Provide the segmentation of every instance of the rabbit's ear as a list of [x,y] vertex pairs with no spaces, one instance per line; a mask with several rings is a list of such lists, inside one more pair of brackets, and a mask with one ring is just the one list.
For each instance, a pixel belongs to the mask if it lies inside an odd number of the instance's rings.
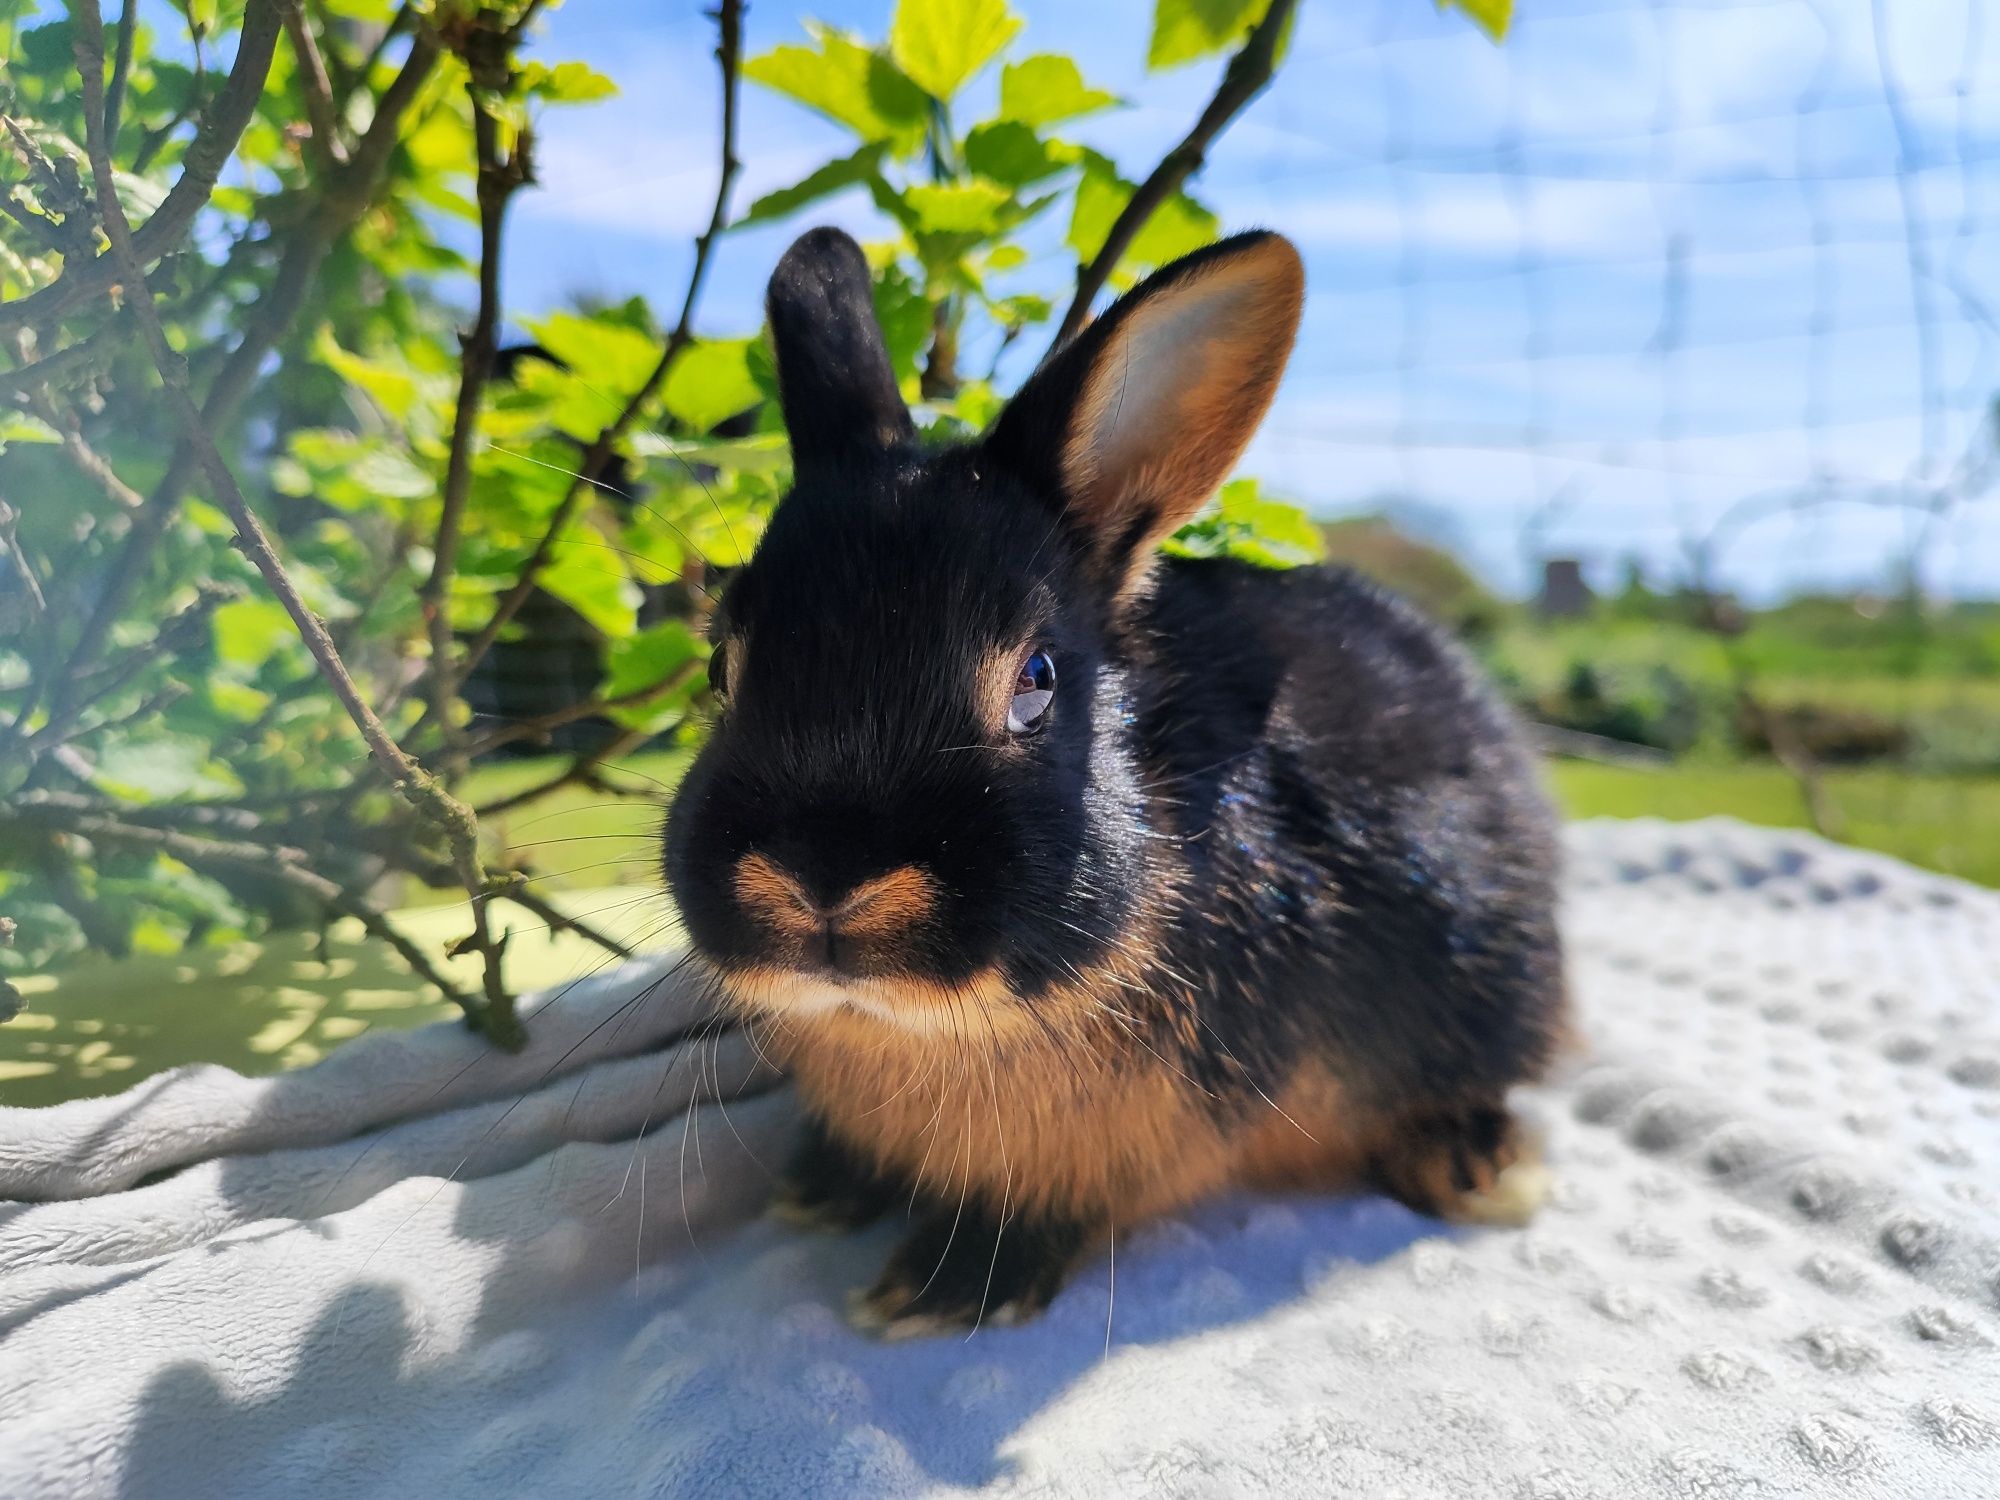
[[915,429],[899,391],[872,303],[870,272],[861,249],[849,236],[834,228],[819,228],[806,233],[791,246],[774,270],[767,292],[767,313],[772,335],[782,405],[797,473],[806,475],[871,451],[881,451],[910,440]]
[[1155,273],[1046,361],[1000,416],[987,440],[989,451],[1059,503],[1102,578],[1116,590],[1132,578],[1162,540],[1192,516],[1227,477],[1271,403],[1297,331],[1303,298],[1303,268],[1292,244],[1276,234],[1255,231],[1218,242]]

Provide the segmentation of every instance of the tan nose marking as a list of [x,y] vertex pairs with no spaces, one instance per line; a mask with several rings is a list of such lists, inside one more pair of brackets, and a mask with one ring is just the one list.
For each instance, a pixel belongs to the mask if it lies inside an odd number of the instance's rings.
[[748,912],[791,936],[815,936],[830,928],[848,936],[887,937],[924,919],[935,908],[937,893],[934,879],[919,867],[908,864],[857,886],[832,908],[823,908],[796,879],[761,852],[750,852],[737,862],[732,879],[738,903]]

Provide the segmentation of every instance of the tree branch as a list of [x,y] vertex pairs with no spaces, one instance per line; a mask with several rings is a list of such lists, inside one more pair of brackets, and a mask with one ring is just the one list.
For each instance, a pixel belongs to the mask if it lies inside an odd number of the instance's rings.
[[1097,255],[1079,273],[1076,293],[1050,348],[1059,348],[1087,323],[1095,299],[1146,222],[1203,164],[1208,149],[1229,124],[1269,84],[1275,68],[1277,45],[1296,6],[1296,0],[1275,0],[1226,67],[1218,89],[1188,135],[1163,158],[1118,215]]
[[339,132],[337,112],[325,63],[298,0],[285,0],[283,23],[298,64],[300,86],[311,133],[312,149],[321,157],[323,165],[339,166],[347,161],[347,153]]
[[133,287],[132,306],[184,436],[218,501],[234,523],[241,547],[293,621],[324,678],[357,727],[373,757],[404,797],[446,837],[462,880],[472,900],[476,944],[484,960],[487,1003],[475,1016],[476,1023],[500,1044],[516,1048],[524,1041],[500,972],[501,952],[493,941],[485,907],[491,885],[479,858],[477,823],[470,811],[402,752],[360,694],[319,618],[306,606],[220,452],[190,392],[184,358],[172,349],[139,269],[132,234],[117,198],[102,126],[102,29],[97,0],[72,0],[82,24],[75,28],[73,43],[83,81],[88,145],[98,202],[111,253]]
[[484,820],[528,805],[566,787],[579,784],[616,791],[598,773],[603,764],[632,752],[649,737],[644,730],[627,730],[599,747],[575,758],[562,772],[541,782],[477,807],[476,815]]
[[119,27],[118,40],[105,109],[105,130],[108,142],[114,150],[134,52],[137,0],[124,0]]
[[615,447],[659,388],[693,335],[693,321],[716,239],[727,223],[729,198],[740,167],[736,154],[742,0],[722,0],[714,14],[720,31],[716,54],[720,70],[722,91],[721,167],[709,225],[695,240],[695,257],[680,315],[654,368],[610,424],[592,442],[548,524],[515,581],[499,601],[492,616],[469,645],[451,686],[457,692],[534,590],[538,578],[589,489],[596,485]]
[[[279,0],[249,0],[230,76],[203,120],[184,158],[181,176],[133,239],[131,262],[141,267],[152,263],[179,243],[200,210],[207,204],[221,173],[253,115],[269,73],[281,24]],[[132,279],[118,258],[108,252],[90,260],[67,264],[60,279],[29,295],[0,305],[0,331],[50,321],[123,278]],[[87,10],[97,28],[88,45],[99,60],[100,74],[84,81],[87,94],[102,94],[102,16],[93,4]],[[132,289],[135,296],[143,285],[143,275]],[[100,110],[95,116],[101,129],[105,118]],[[80,20],[84,8],[73,4]]]
[[389,945],[424,981],[430,983],[477,1024],[482,1023],[481,1005],[448,979],[426,953],[396,928],[386,915],[349,890],[310,869],[304,852],[281,844],[269,845],[241,839],[198,838],[170,829],[128,822],[115,809],[94,807],[86,798],[43,795],[15,800],[0,816],[0,820],[78,836],[95,842],[165,854],[195,869],[210,870],[220,867],[249,869],[287,884],[335,912],[355,918],[369,934]]
[[480,223],[480,246],[477,311],[471,331],[461,340],[461,370],[431,570],[418,592],[431,646],[429,712],[449,741],[455,738],[449,712],[459,678],[453,667],[454,639],[449,598],[468,498],[484,390],[494,364],[501,313],[501,260],[505,214],[515,192],[533,180],[532,132],[523,124],[510,151],[502,148],[500,123],[488,107],[489,94],[504,89],[514,73],[511,51],[517,31],[483,32],[474,29],[464,45],[476,146],[476,193]]

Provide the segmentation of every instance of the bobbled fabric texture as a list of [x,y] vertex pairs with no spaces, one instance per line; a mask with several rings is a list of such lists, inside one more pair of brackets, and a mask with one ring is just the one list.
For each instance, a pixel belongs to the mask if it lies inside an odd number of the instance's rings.
[[306,1071],[257,1082],[211,1068],[160,1076],[111,1099],[0,1113],[0,1496],[279,1495],[1056,1495],[1985,1496],[2000,1484],[2000,897],[1811,839],[1727,824],[1595,823],[1571,831],[1567,922],[1587,1057],[1528,1102],[1549,1135],[1555,1197],[1527,1231],[1450,1231],[1377,1198],[1229,1200],[1119,1237],[1033,1325],[891,1346],[850,1333],[839,1314],[846,1290],[872,1277],[897,1226],[840,1239],[792,1233],[757,1213],[792,1122],[790,1099],[746,1038],[709,1022],[702,987],[662,958],[540,998],[529,1054],[502,1058],[451,1027],[360,1040]]

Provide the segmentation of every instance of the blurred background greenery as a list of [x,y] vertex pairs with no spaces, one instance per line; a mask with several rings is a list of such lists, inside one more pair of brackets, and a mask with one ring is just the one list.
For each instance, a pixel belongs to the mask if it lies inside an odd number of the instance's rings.
[[[1405,35],[1506,60],[1532,19],[1503,0],[1381,0],[1366,38],[1325,41],[1330,7],[1275,0],[1150,0],[1108,44],[1096,16],[1043,15],[1032,38],[1008,0],[921,0],[765,10],[753,37],[736,2],[660,22],[708,92],[662,103],[700,159],[675,164],[683,253],[659,299],[581,292],[515,305],[569,256],[519,206],[568,187],[563,122],[613,108],[647,59],[591,7],[512,0],[205,0],[98,7],[0,0],[8,66],[0,109],[0,1014],[0,1103],[109,1089],[179,1060],[289,1067],[362,1030],[460,1011],[506,1040],[511,996],[673,937],[655,857],[662,802],[704,724],[709,595],[753,544],[789,469],[752,292],[782,239],[825,216],[851,224],[866,242],[895,369],[931,437],[979,431],[1049,342],[1139,275],[1242,223],[1231,129],[1245,130],[1343,57],[1388,58]],[[1285,451],[1262,446],[1171,549],[1283,567],[1329,557],[1401,590],[1456,631],[1542,736],[1559,800],[1573,816],[1731,816],[1815,831],[2000,886],[2000,608],[1991,560],[1941,589],[1926,566],[1950,519],[1992,500],[1994,416],[1970,364],[1961,459],[1863,500],[1910,518],[1903,545],[1837,586],[1763,569],[1739,594],[1729,540],[1763,517],[1855,498],[1803,466],[1792,490],[1725,497],[1667,551],[1567,534],[1550,519],[1588,504],[1552,483],[1531,493],[1507,570],[1419,491],[1329,497]],[[1573,54],[1530,51],[1514,93],[1606,82]],[[144,335],[147,306],[187,371],[200,419],[178,415]],[[1977,152],[1897,160],[1886,185],[1942,165],[1972,214]],[[371,756],[327,670],[337,655],[388,747]],[[1335,352],[1310,322],[1293,383],[1309,390]],[[143,283],[112,249],[112,210],[131,222]],[[282,579],[256,564],[246,511],[269,531]],[[1667,308],[1647,361],[1677,341],[1671,236]],[[1409,76],[1451,99],[1459,75],[1412,63]],[[1407,213],[1398,286],[1423,286]],[[1391,449],[1417,446],[1408,388]],[[1409,143],[1373,146],[1375,167],[1414,162]],[[1551,462],[1531,413],[1519,446]],[[1489,170],[1521,176],[1518,140]]]

